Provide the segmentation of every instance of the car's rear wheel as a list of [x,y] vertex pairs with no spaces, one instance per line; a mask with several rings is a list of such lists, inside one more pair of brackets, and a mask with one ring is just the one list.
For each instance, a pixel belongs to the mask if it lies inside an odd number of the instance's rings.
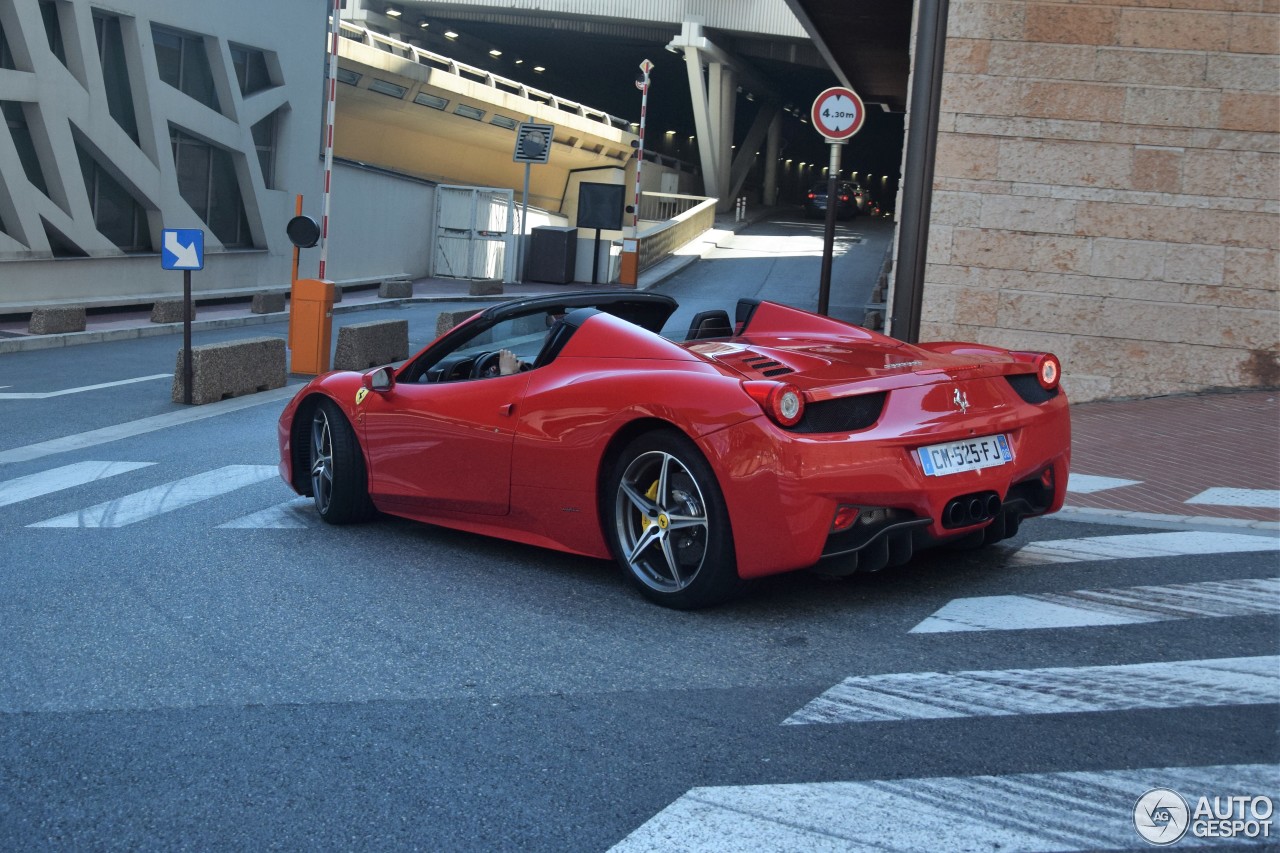
[[332,524],[343,524],[365,521],[376,513],[368,494],[366,467],[354,431],[338,406],[328,400],[321,400],[313,412],[310,435],[310,473],[313,498],[317,511],[323,520]]
[[691,440],[673,430],[645,434],[630,444],[614,463],[606,490],[605,525],[615,557],[642,594],[658,604],[679,609],[690,609],[718,604],[730,598],[739,586],[732,535],[725,503],[713,471]]

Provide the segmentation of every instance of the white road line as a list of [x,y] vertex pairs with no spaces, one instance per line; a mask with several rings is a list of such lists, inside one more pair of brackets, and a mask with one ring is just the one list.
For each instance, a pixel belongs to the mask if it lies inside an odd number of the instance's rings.
[[297,392],[300,386],[295,384],[286,387],[179,410],[138,420],[15,448],[0,452],[0,464],[29,461],[51,455],[78,450],[166,428],[290,398]]
[[913,628],[911,633],[1036,629],[1135,624],[1184,619],[1280,614],[1280,578],[1263,578],[1138,587],[1084,590],[1070,592],[974,597],[955,599]]
[[1048,540],[1031,543],[1010,555],[1008,562],[1012,564],[1038,564],[1138,558],[1280,550],[1280,537],[1220,532],[1192,531],[1161,532],[1058,540]]
[[1142,482],[1140,481],[1100,476],[1079,474],[1071,472],[1068,479],[1068,492],[1078,494],[1085,494],[1138,484]]
[[1184,503],[1223,506],[1280,509],[1280,490],[1229,488],[1210,488],[1189,499]]
[[128,462],[86,461],[0,482],[0,506],[5,506],[153,465],[151,462]]
[[[1274,765],[1253,764],[1202,767],[1152,768],[1105,771],[693,788],[612,848],[610,853],[680,850],[689,853],[719,853],[723,851],[878,851],[888,853],[927,850],[998,850],[1005,853],[1153,848],[1137,834],[1134,823],[1135,804],[1144,793],[1158,786],[1176,790],[1194,806],[1200,798],[1236,794],[1274,795],[1280,786],[1280,771]],[[1192,848],[1216,843],[1188,833],[1174,846]],[[1240,837],[1235,843],[1258,844]]]
[[135,523],[234,491],[240,488],[277,476],[277,467],[265,465],[231,465],[172,482],[74,512],[32,524],[27,527],[67,527],[114,528]]
[[982,671],[897,673],[847,678],[786,719],[783,724],[798,725],[1109,711],[1280,703],[1280,656],[1253,657],[1104,666]]
[[54,391],[40,392],[10,392],[0,393],[0,400],[20,400],[43,399],[91,391],[124,385],[160,379],[173,379],[173,373],[165,373],[146,376]]
[[318,518],[314,510],[314,504],[311,498],[299,497],[220,525],[218,529],[303,529],[313,526]]

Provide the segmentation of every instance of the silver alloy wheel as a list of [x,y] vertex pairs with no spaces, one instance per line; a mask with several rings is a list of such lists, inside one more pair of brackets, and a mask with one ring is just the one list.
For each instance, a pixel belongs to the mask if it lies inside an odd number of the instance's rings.
[[627,467],[618,485],[615,521],[623,558],[636,578],[653,590],[664,593],[680,592],[694,582],[705,561],[711,533],[705,502],[694,475],[680,459],[668,453],[654,450],[637,456]]
[[328,511],[333,495],[333,447],[331,429],[328,417],[323,407],[318,407],[313,417],[311,431],[311,482],[314,498],[318,511],[322,514]]

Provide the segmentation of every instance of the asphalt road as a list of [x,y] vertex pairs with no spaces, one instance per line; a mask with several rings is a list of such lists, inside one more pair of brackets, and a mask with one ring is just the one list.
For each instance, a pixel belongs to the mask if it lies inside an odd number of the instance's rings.
[[[1038,710],[992,713],[952,707],[947,717],[891,712],[876,720],[795,721],[800,711],[847,679],[980,671],[1085,673],[1203,661],[1271,659],[1280,644],[1276,613],[1001,630],[912,632],[958,599],[1257,580],[1277,575],[1273,538],[1259,537],[1259,551],[1027,562],[1028,547],[1050,541],[1168,533],[1049,519],[1028,522],[1014,541],[985,552],[932,551],[899,569],[833,582],[803,572],[757,582],[742,599],[712,611],[679,614],[645,603],[611,564],[387,518],[345,529],[326,525],[276,477],[275,423],[284,399],[264,394],[187,410],[170,402],[166,378],[41,398],[0,398],[0,526],[4,541],[0,612],[0,848],[564,850],[715,849],[922,849],[881,838],[810,834],[807,842],[696,842],[690,819],[668,810],[697,791],[768,785],[803,796],[828,783],[1037,774],[1146,772],[1147,788],[1161,784],[1167,769],[1275,765],[1280,750],[1278,702],[1211,694],[1184,702],[1181,676],[1154,675],[1144,690],[1109,689],[1129,707],[1081,711],[1089,687],[1067,682]],[[172,371],[176,339],[149,339],[3,356],[0,394],[60,391]],[[990,808],[1034,811],[1050,849],[1145,846],[1132,827],[1135,794],[1089,788],[1093,808],[1001,796]],[[724,247],[726,257],[696,265],[663,287],[681,298],[737,283],[742,296],[810,280],[811,255],[774,256],[769,235]],[[935,811],[936,849],[950,849],[945,828],[980,823],[980,816],[919,799],[908,810]],[[1067,829],[1106,821],[1122,825],[1106,844],[1062,842]],[[416,344],[433,334],[435,308],[405,310]],[[742,832],[754,823],[731,809],[700,820],[720,831],[727,813]],[[208,333],[196,342],[265,333],[259,328]],[[1278,794],[1277,790],[1223,790],[1221,794]]]

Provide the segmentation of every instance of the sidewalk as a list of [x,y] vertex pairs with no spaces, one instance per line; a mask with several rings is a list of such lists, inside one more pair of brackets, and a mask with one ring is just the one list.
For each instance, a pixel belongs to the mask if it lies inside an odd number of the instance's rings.
[[1067,505],[1079,516],[1124,514],[1135,521],[1160,520],[1189,524],[1221,524],[1226,518],[1241,527],[1275,530],[1280,519],[1280,391],[1233,391],[1126,401],[1088,403],[1072,407],[1073,453]]
[[[1234,391],[1128,401],[1088,403],[1072,407],[1073,450],[1072,473],[1064,516],[1141,525],[1190,527],[1209,526],[1256,532],[1280,530],[1280,391]],[[426,278],[415,281],[411,299],[380,299],[375,289],[346,292],[334,314],[442,303],[477,305],[521,296],[593,288],[582,284],[508,284],[500,296],[470,297],[468,281]],[[0,323],[0,353],[182,332],[182,324],[152,325],[149,311],[91,314],[86,331],[64,335],[27,336],[25,320]],[[640,276],[639,290],[652,287],[694,262],[728,235],[772,213],[758,209],[745,222],[735,222],[732,216],[718,217],[715,228]],[[245,302],[199,306],[193,329],[206,329],[284,322],[288,313],[253,315]],[[617,285],[598,285],[598,289],[616,289]]]

